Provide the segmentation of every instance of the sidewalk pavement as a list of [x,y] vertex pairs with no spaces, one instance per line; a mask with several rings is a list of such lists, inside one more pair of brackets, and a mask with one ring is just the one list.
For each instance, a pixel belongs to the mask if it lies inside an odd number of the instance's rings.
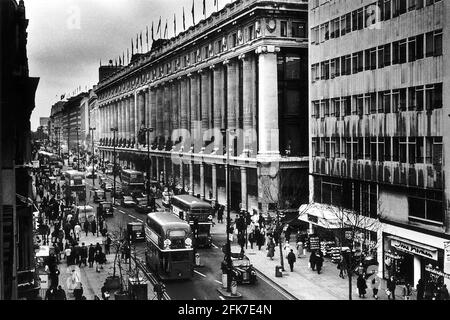
[[[83,264],[81,268],[74,265],[68,267],[65,259],[62,259],[58,267],[60,271],[59,283],[66,292],[67,300],[74,300],[73,292],[69,291],[67,285],[67,280],[70,276],[73,269],[77,273],[83,287],[83,295],[89,300],[94,300],[94,296],[97,295],[101,300],[101,289],[107,276],[112,275],[113,271],[114,255],[113,253],[106,256],[107,261],[103,266],[104,269],[96,273],[95,262],[93,267],[85,266]],[[84,232],[79,239],[80,246],[83,241],[88,248],[91,243],[95,246],[97,242],[101,244],[103,243],[103,238],[98,238],[92,235],[86,236]]]
[[[290,273],[290,268],[286,258],[287,251],[283,249],[284,267],[283,277],[275,277],[275,267],[281,265],[280,258],[279,247],[276,247],[273,260],[267,257],[266,244],[259,251],[256,244],[252,250],[249,243],[245,252],[252,264],[258,271],[266,276],[275,284],[286,290],[300,300],[348,300],[349,283],[347,275],[345,279],[339,278],[339,271],[336,264],[332,263],[329,258],[325,258],[321,274],[316,271],[312,271],[309,267],[309,260],[310,252],[298,259],[295,242],[290,242],[290,248],[294,250],[297,258],[294,267],[294,271]],[[356,286],[356,279],[355,275],[352,279],[352,300],[375,300],[372,295],[372,291],[369,281],[367,281],[366,298],[359,298],[358,290]],[[381,287],[378,293],[379,300],[388,300],[386,293],[386,281],[382,279],[381,283]],[[402,286],[397,286],[396,291],[396,299],[402,300]],[[232,252],[240,252],[240,246],[234,243],[232,246]],[[416,300],[414,291],[411,300]]]

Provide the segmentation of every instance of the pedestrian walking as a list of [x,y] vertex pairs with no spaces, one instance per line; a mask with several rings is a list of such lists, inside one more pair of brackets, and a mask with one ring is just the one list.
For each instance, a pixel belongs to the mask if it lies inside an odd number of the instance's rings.
[[407,282],[406,282],[403,287],[403,296],[404,300],[409,300],[411,299],[412,291],[410,284]]
[[288,253],[287,258],[290,268],[291,272],[293,272],[294,264],[296,260],[296,257],[292,249],[291,248],[289,255]]
[[320,249],[316,253],[316,260],[315,262],[317,270],[317,273],[320,274],[321,272],[324,260],[323,255]]
[[340,261],[339,259],[337,267],[340,271],[339,276],[343,279],[344,279],[347,272],[347,266],[346,261],[343,255],[341,253],[340,257]]
[[439,289],[438,300],[449,300],[449,292],[446,284],[443,284]]
[[381,280],[376,273],[376,272],[374,269],[370,285],[372,290],[373,296],[377,301],[378,299],[378,293],[381,286]]
[[85,266],[87,266],[88,250],[88,249],[85,244],[86,243],[82,243],[82,245],[80,251],[80,261],[79,266],[80,268],[82,263]]
[[107,237],[105,243],[105,254],[110,254],[110,248],[112,241],[112,240],[109,234],[107,234]]
[[79,241],[80,240],[81,232],[82,229],[80,225],[78,224],[80,223],[77,223],[74,228],[74,232],[76,241]]
[[315,271],[317,258],[315,250],[314,249],[311,253],[309,260],[309,265],[312,271]]
[[362,273],[358,275],[357,282],[358,294],[359,292],[359,298],[365,298],[367,286],[365,278],[364,277],[364,273],[363,275]]
[[303,253],[303,242],[299,240],[298,240],[296,245],[297,253],[297,257],[300,258],[302,257]]
[[86,232],[86,238],[88,235],[90,225],[88,220],[86,220],[83,225],[84,229],[85,234]]
[[72,265],[71,253],[72,251],[68,244],[66,245],[65,254],[66,262],[68,266]]
[[271,238],[268,244],[267,249],[268,250],[267,257],[269,257],[272,261],[275,253],[275,244],[272,238]]
[[56,292],[56,300],[67,300],[65,291],[63,290],[65,289],[62,289],[61,285],[58,285]]
[[88,258],[89,268],[92,268],[93,266],[93,264],[95,260],[95,249],[93,245],[91,243],[88,250]]
[[253,231],[251,232],[250,232],[249,236],[248,236],[251,248],[252,249],[253,249],[253,245],[255,242],[255,232]]
[[223,223],[223,218],[225,207],[222,205],[221,205],[218,211],[218,216],[217,214],[218,219],[218,223]]
[[419,279],[416,287],[417,293],[417,300],[424,300],[424,295],[425,287],[423,279],[421,279],[423,278]]
[[394,277],[395,276],[391,276],[387,281],[387,286],[386,293],[388,297],[389,300],[395,300],[395,293],[396,285],[396,281]]
[[95,236],[97,228],[95,220],[94,219],[91,223],[90,221],[90,228],[92,232],[93,236]]
[[76,289],[74,289],[73,295],[74,293],[75,300],[82,300],[83,294],[83,287],[81,282],[78,282]]

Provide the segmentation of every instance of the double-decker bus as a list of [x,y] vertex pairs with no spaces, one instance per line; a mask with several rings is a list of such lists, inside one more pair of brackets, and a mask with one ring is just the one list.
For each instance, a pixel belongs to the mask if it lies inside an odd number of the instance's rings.
[[130,170],[123,170],[121,173],[121,178],[122,192],[125,194],[130,194],[136,192],[144,192],[145,190],[145,182],[143,173],[138,171]]
[[69,170],[64,172],[63,177],[64,175],[65,183],[66,193],[71,195],[76,194],[79,200],[84,201],[86,198],[86,189],[85,174],[81,172],[74,170]]
[[194,260],[190,227],[189,224],[172,214],[165,212],[148,213],[145,225],[146,251],[145,255],[147,266],[159,276],[162,280],[183,279],[191,279],[193,275],[193,260]]
[[172,213],[189,223],[194,234],[195,246],[198,247],[211,247],[212,241],[210,232],[213,216],[212,217],[213,207],[207,202],[190,195],[178,195],[171,198],[171,209]]

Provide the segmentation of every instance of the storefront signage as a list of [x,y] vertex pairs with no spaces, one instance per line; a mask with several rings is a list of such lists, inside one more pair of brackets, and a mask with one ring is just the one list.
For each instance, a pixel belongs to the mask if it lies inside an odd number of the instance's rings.
[[308,221],[311,222],[312,222],[317,224],[318,222],[318,217],[310,214],[308,214]]
[[436,270],[429,266],[426,266],[425,269],[428,272],[432,273],[432,274],[437,276],[441,276],[447,279],[450,279],[450,274],[444,272],[439,270]]
[[391,240],[391,246],[398,250],[405,252],[422,256],[435,260],[437,260],[437,250],[431,250],[417,246],[407,243],[396,240]]
[[310,237],[310,241],[309,239],[310,245],[310,250],[319,250],[320,248],[320,241],[319,237]]
[[446,263],[450,263],[450,242],[445,242],[444,245],[444,258]]

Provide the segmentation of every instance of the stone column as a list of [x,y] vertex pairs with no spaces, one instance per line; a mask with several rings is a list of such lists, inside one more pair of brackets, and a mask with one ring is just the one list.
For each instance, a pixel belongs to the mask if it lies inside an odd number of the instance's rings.
[[199,71],[201,79],[201,112],[202,134],[202,143],[205,147],[205,133],[209,128],[210,124],[209,113],[210,115],[210,90],[209,75],[209,71],[210,70],[207,69]]
[[135,137],[135,124],[136,126],[135,119],[136,119],[135,116],[135,97],[134,92],[132,95],[131,93],[129,100],[129,104],[130,116],[128,121],[130,122],[130,139],[132,142]]
[[162,158],[163,164],[163,174],[164,184],[167,184],[167,163],[166,158]]
[[223,63],[227,66],[227,125],[228,129],[237,129],[236,123],[238,122],[236,111],[238,107],[239,100],[238,89],[239,91],[238,81],[235,80],[239,77],[238,70],[237,62],[228,60]]
[[124,120],[125,124],[125,137],[127,141],[126,144],[126,146],[128,146],[128,142],[130,138],[130,110],[129,108],[130,104],[130,100],[128,96],[124,98],[124,104],[125,116]]
[[194,180],[193,165],[194,165],[192,161],[190,161],[189,164],[189,193],[190,195],[194,195]]
[[139,100],[139,91],[136,91],[135,93],[134,108],[134,131],[135,143],[135,148],[137,149],[139,148],[138,139],[138,133],[140,125],[140,119]]
[[170,101],[170,84],[166,83],[164,87],[164,100],[163,109],[164,107],[163,116],[163,130],[164,138],[165,142],[167,142],[170,135],[171,130],[171,126]]
[[121,139],[125,139],[126,138],[125,121],[126,123],[125,110],[125,99],[123,98],[121,98],[120,107],[120,119],[119,119],[121,126]]
[[205,181],[204,174],[205,172],[204,167],[205,165],[202,161],[200,164],[200,191],[201,197],[204,201],[205,197]]
[[150,127],[150,99],[149,88],[146,88],[145,91],[145,107],[144,111],[145,117],[145,125],[147,128]]
[[156,118],[157,123],[156,130],[156,136],[158,137],[163,136],[163,90],[162,86],[158,86],[157,89],[157,96],[156,111],[157,109]]
[[259,155],[263,157],[279,157],[279,138],[278,115],[278,92],[277,69],[277,53],[280,49],[274,46],[262,46],[255,51],[258,55],[259,67],[259,86],[258,90],[259,100]]
[[213,119],[214,127],[219,129],[225,128],[223,113],[224,107],[224,86],[223,69],[219,64],[213,68],[214,93],[214,112]]
[[169,133],[172,135],[173,130],[179,129],[179,109],[178,88],[178,82],[174,81],[171,86],[171,104],[172,124],[172,131]]
[[137,94],[138,100],[138,104],[137,109],[138,107],[138,113],[137,118],[138,120],[136,126],[136,137],[137,137],[143,122],[145,125],[145,93],[142,91],[138,91]]
[[156,167],[156,175],[157,179],[156,179],[159,183],[160,181],[160,173],[159,158],[157,157],[155,157]]
[[151,142],[153,141],[156,134],[155,129],[156,131],[157,126],[156,109],[156,97],[157,99],[156,92],[156,88],[151,86],[150,91],[150,103],[149,107],[150,111],[150,126],[154,131],[150,134],[150,138]]
[[188,126],[189,118],[189,114],[188,110],[189,106],[188,85],[188,79],[186,78],[181,78],[180,83],[181,81],[181,97],[180,101],[181,105],[180,104],[181,109],[180,116],[181,116],[180,121],[180,125],[182,129],[190,130],[189,129],[189,124]]
[[[244,141],[244,155],[248,154],[249,151],[254,148],[252,145],[256,137],[253,137],[253,117],[254,119],[253,111],[257,102],[254,98],[256,90],[255,77],[256,76],[255,71],[256,68],[254,56],[248,54],[244,54],[239,57],[243,62],[243,119]],[[254,153],[257,150],[253,150]],[[256,123],[255,126],[256,129]]]
[[[190,91],[191,99],[190,113],[191,119],[191,139],[192,143],[196,145],[201,144],[201,136],[200,134],[201,130],[198,109],[199,109],[198,88],[198,79],[196,75],[193,74],[190,76],[191,80],[191,86],[190,84],[191,93]],[[201,150],[194,150],[194,152],[198,152]]]
[[216,200],[218,199],[217,188],[217,169],[216,164],[213,164],[211,165],[212,169],[212,187],[213,199]]
[[241,171],[241,197],[242,209],[247,210],[248,210],[247,191],[247,168],[245,167],[240,167]]

